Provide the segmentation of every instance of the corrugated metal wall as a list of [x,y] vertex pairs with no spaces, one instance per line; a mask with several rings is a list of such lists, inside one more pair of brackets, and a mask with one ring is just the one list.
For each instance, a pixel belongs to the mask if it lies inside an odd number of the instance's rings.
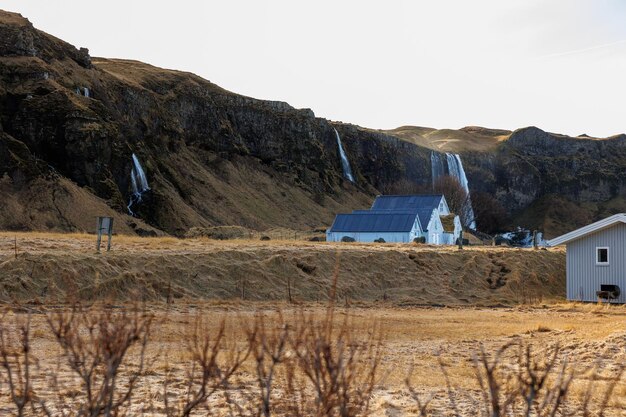
[[[607,229],[584,237],[567,245],[566,261],[567,265],[567,300],[597,301],[596,291],[600,290],[601,284],[618,285],[621,291],[620,298],[611,302],[626,303],[626,224],[620,223]],[[596,247],[609,247],[609,266],[596,265]]]

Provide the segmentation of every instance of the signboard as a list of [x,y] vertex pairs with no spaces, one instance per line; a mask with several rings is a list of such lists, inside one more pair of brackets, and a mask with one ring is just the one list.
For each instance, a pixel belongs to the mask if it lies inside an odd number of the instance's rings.
[[97,224],[97,238],[96,249],[99,254],[100,250],[101,243],[102,235],[104,234],[108,235],[107,252],[110,251],[111,246],[111,242],[113,227],[113,217],[98,217]]

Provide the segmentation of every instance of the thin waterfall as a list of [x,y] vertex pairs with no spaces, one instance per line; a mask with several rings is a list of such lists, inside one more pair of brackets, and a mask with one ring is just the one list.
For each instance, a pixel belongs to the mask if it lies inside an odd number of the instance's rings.
[[131,176],[131,188],[132,194],[131,194],[127,208],[130,214],[134,216],[134,213],[131,208],[133,204],[137,203],[142,201],[142,196],[146,191],[150,190],[147,179],[146,175],[137,156],[133,152],[132,156],[133,166],[131,169],[130,178]]
[[339,134],[337,130],[333,128],[335,132],[338,147],[342,166],[343,174],[344,177],[351,182],[355,182],[349,162],[342,145],[341,139]]
[[143,169],[136,155],[133,152],[132,157],[137,180],[139,180],[138,185],[140,186],[139,189],[142,192],[146,191],[150,189],[148,185],[147,178]]
[[135,169],[133,167],[131,170],[131,182],[132,192],[133,194],[137,194],[139,193],[138,188],[136,177]]
[[459,155],[455,154],[446,153],[447,162],[449,175],[455,177],[459,182],[468,195],[469,193],[468,181]]
[[469,183],[465,173],[460,155],[456,154],[448,153],[445,154],[446,166],[447,170],[444,169],[442,155],[433,151],[431,154],[431,164],[433,185],[439,177],[446,174],[456,178],[461,186],[467,194],[467,205],[465,209],[465,215],[460,217],[465,218],[465,221],[469,221],[469,224],[464,225],[473,230],[477,228],[474,219],[474,214],[471,202],[469,186]]
[[441,155],[437,152],[431,151],[431,165],[432,183],[433,188],[437,179],[446,174],[445,169]]

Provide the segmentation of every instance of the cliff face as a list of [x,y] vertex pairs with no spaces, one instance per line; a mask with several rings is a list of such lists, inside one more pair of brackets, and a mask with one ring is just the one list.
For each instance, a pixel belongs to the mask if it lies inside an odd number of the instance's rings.
[[[20,15],[0,11],[0,229],[92,230],[95,215],[116,215],[120,232],[184,234],[191,227],[229,224],[261,229],[279,226],[299,229],[327,227],[336,213],[369,206],[375,194],[426,191],[431,187],[430,148],[453,143],[461,153],[472,191],[491,192],[506,209],[508,223],[555,228],[531,213],[545,213],[536,205],[554,198],[577,205],[591,203],[584,220],[618,208],[623,192],[621,173],[625,165],[623,136],[605,140],[567,138],[530,128],[512,132],[469,127],[460,131],[404,128],[386,133],[317,118],[309,109],[295,109],[285,103],[259,100],[234,94],[192,74],[157,68],[139,62],[91,58],[86,49],[78,49],[36,29]],[[136,154],[146,172],[150,189],[133,208],[136,217],[129,216],[126,208],[131,194],[132,153]],[[339,132],[357,183],[344,180],[333,127]]]
[[[356,176],[356,186],[343,179],[333,126],[326,120],[315,117],[312,111],[295,109],[285,103],[258,100],[233,94],[192,74],[160,69],[139,62],[90,58],[87,53],[33,28],[29,22],[18,15],[2,12],[0,18],[0,171],[4,176],[3,201],[14,200],[11,211],[27,211],[37,197],[23,192],[33,188],[33,182],[44,180],[53,185],[66,178],[66,187],[84,190],[100,203],[100,210],[114,209],[128,226],[141,224],[137,220],[124,215],[131,192],[130,178],[132,153],[136,154],[145,169],[151,189],[133,209],[138,217],[156,228],[179,235],[192,226],[235,224],[261,229],[276,226],[303,228],[327,226],[336,212],[368,206],[378,187],[386,187],[406,175],[419,176],[426,183],[428,170],[413,159],[427,155],[424,150],[391,137],[347,125],[337,125]],[[78,223],[60,220],[71,216],[67,213],[54,217],[54,206],[25,217],[20,215],[0,215],[0,227],[15,229],[46,228],[68,230],[91,229],[92,220]],[[75,200],[68,210],[79,214],[87,202]]]
[[545,132],[535,127],[517,130],[492,153],[469,152],[462,154],[474,189],[493,194],[505,208],[510,216],[509,223],[545,230],[550,235],[562,233],[617,212],[626,211],[626,183],[622,174],[626,166],[626,134],[605,139],[575,138]]

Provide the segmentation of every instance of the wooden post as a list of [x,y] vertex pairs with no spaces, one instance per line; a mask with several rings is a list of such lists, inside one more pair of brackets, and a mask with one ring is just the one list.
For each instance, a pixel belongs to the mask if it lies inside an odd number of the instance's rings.
[[533,233],[533,239],[532,237],[533,244],[533,248],[536,249],[538,248],[537,235],[537,230],[534,230]]
[[463,230],[461,230],[460,233],[458,240],[458,248],[459,250],[463,250]]
[[114,219],[112,217],[110,218],[109,219],[108,238],[107,248],[107,252],[110,251],[111,247],[112,232],[113,228],[113,223]]
[[17,246],[17,235],[15,235],[14,242],[15,257],[17,260],[18,255]]
[[288,297],[289,303],[292,304],[292,303],[291,284],[289,283],[291,282],[290,277],[291,276],[287,275],[287,281]]
[[97,230],[96,228],[97,235],[96,250],[99,254],[100,252],[101,239],[102,227],[102,217],[98,217],[97,220]]

